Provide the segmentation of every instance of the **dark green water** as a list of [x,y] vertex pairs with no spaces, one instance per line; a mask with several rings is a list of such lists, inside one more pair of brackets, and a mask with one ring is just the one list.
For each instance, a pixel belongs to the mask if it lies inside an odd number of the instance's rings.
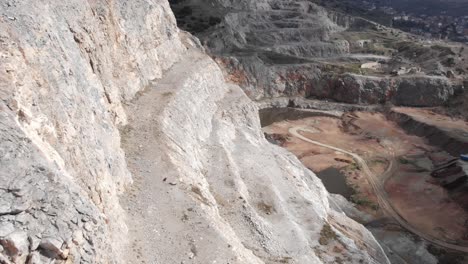
[[341,171],[335,168],[331,167],[315,174],[322,180],[322,181],[328,192],[336,194],[340,194],[349,200],[353,193],[353,189],[348,186],[346,182],[346,178],[344,174],[340,172]]

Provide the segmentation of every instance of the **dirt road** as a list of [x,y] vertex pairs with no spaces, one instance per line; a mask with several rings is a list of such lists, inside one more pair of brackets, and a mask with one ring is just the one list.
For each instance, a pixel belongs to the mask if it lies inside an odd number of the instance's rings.
[[463,252],[468,253],[468,247],[464,247],[446,242],[424,233],[420,231],[408,223],[395,209],[390,202],[387,194],[384,189],[383,184],[393,171],[394,162],[391,160],[389,167],[384,174],[379,177],[371,171],[367,163],[363,158],[356,154],[336,147],[312,140],[300,134],[299,131],[309,132],[307,128],[299,127],[293,127],[288,130],[290,134],[306,142],[319,146],[343,153],[353,158],[358,163],[368,179],[377,197],[380,206],[385,213],[392,217],[402,226],[409,231],[433,244],[446,248]]

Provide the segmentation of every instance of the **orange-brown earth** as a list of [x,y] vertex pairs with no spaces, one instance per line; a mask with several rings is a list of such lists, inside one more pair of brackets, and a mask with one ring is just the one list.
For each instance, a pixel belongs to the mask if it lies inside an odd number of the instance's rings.
[[[264,128],[266,134],[277,134],[276,137],[282,138],[281,145],[296,155],[308,168],[317,173],[331,167],[341,169],[345,174],[348,185],[352,186],[358,192],[350,199],[358,204],[358,208],[372,214],[376,217],[382,216],[382,212],[378,209],[376,196],[366,177],[350,157],[338,152],[311,144],[294,137],[288,133],[289,128],[296,127],[303,127],[310,131],[300,133],[312,140],[317,141],[356,153],[365,159],[372,171],[377,175],[382,175],[382,180],[385,184],[385,189],[391,202],[400,215],[412,225],[424,232],[447,242],[462,244],[468,244],[467,236],[468,232],[465,223],[468,219],[468,213],[457,203],[452,200],[447,190],[437,184],[429,174],[433,163],[428,157],[432,153],[441,151],[432,146],[423,138],[408,134],[395,123],[388,120],[380,113],[356,112],[345,114],[341,119],[329,117],[312,117],[299,120],[278,122]],[[391,161],[394,165],[391,173],[384,173]],[[456,129],[464,130],[465,123],[461,123],[458,128],[455,123]],[[426,119],[433,117],[434,113],[427,113]],[[417,113],[423,115],[425,111]]]

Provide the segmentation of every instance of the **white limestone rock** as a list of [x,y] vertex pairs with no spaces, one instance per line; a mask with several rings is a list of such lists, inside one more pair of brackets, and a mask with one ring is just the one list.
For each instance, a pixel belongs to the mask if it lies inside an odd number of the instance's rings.
[[[183,42],[193,47],[199,46],[193,38],[182,38],[166,0],[106,1],[92,1],[12,0],[1,8],[0,31],[0,177],[0,214],[2,250],[0,257],[1,262],[25,262],[28,255],[31,263],[121,263],[129,254],[127,228],[118,195],[133,182],[124,156],[133,157],[129,163],[137,180],[156,179],[133,205],[138,211],[128,215],[132,222],[127,222],[129,228],[140,228],[147,247],[146,256],[157,256],[150,261],[169,260],[161,263],[181,263],[181,256],[192,256],[193,261],[215,260],[219,263],[227,258],[236,263],[262,263],[290,259],[299,263],[332,263],[336,255],[329,250],[338,243],[345,243],[350,247],[339,255],[371,263],[387,263],[379,246],[364,228],[330,209],[325,189],[319,180],[289,153],[271,145],[263,138],[258,117],[258,109],[237,86],[227,85],[219,68],[206,54],[187,52]],[[132,124],[139,121],[138,131],[118,131],[118,126],[127,124],[125,108],[139,107],[132,100],[135,96],[147,101],[142,112],[131,112]],[[337,237],[326,246],[318,242],[321,231],[328,223]],[[143,137],[122,152],[121,137],[130,142],[137,132]],[[143,91],[149,92],[154,85],[159,85],[159,96],[146,98]],[[254,7],[264,10],[266,1],[259,1]],[[353,234],[362,234],[362,241],[352,240]],[[144,151],[153,151],[153,159],[148,159]],[[251,1],[243,1],[246,5],[241,8],[250,8]],[[220,1],[226,5],[233,1]]]
[[[167,1],[151,0],[129,1],[19,1],[13,0],[0,5],[2,18],[14,17],[14,19],[0,19],[0,168],[0,222],[2,226],[1,235],[7,235],[12,224],[15,229],[23,229],[29,236],[52,237],[65,241],[67,246],[74,247],[72,261],[76,263],[107,263],[117,261],[125,240],[126,228],[117,195],[132,182],[120,145],[120,138],[117,126],[126,123],[126,115],[121,106],[146,87],[150,81],[160,78],[165,70],[178,60],[184,48],[179,38],[179,32]],[[72,242],[73,233],[82,232],[84,239],[77,238],[79,246]],[[94,222],[85,229],[81,219]]]

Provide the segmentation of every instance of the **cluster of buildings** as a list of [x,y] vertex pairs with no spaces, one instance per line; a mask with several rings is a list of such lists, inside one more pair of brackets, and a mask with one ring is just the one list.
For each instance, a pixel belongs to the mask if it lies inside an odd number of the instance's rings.
[[468,43],[468,13],[463,16],[453,16],[443,12],[439,15],[425,14],[415,14],[399,11],[390,6],[390,2],[386,4],[381,2],[377,4],[375,0],[361,0],[359,3],[360,7],[372,12],[382,13],[392,18],[392,26],[424,37],[428,39],[441,39],[458,41]]
[[468,15],[460,17],[456,17],[444,15],[430,16],[422,14],[423,15],[412,15],[401,14],[393,16],[393,26],[415,34],[421,35],[427,38],[438,39],[448,39],[468,43]]

